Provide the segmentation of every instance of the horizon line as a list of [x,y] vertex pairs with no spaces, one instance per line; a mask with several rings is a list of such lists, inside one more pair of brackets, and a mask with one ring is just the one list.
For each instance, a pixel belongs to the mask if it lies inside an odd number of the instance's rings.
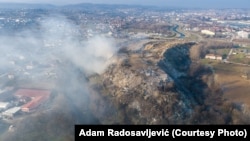
[[[39,2],[41,3],[23,2],[0,2],[0,4],[6,4],[7,5],[8,3],[8,6],[13,5],[48,5],[52,6],[57,7],[71,6],[84,4],[99,5],[112,5],[129,6],[136,6],[147,7],[164,8],[168,8],[185,9],[250,9],[250,7],[219,7],[198,7],[182,6],[174,6],[168,5],[170,6],[165,6],[145,4],[146,5],[142,4],[124,4],[112,3],[114,4],[108,3],[94,3],[88,2],[76,3],[64,4],[60,4],[44,3]],[[0,5],[0,7],[5,7],[3,6],[2,6]]]

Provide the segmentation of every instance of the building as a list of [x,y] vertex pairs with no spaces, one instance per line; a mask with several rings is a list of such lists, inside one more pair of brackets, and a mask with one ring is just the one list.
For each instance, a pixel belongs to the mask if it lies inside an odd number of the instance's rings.
[[207,59],[218,60],[222,60],[223,59],[222,56],[218,55],[210,54],[208,54],[204,57]]
[[33,110],[37,107],[43,102],[48,99],[43,96],[39,96],[35,98],[29,102],[22,106],[21,110],[24,112],[29,112]]
[[45,101],[48,99],[51,93],[49,90],[45,90],[31,89],[20,89],[16,91],[15,95],[21,102],[25,101],[26,104],[25,104],[21,106],[21,110],[24,112],[29,112],[34,110]]
[[12,108],[11,108],[7,110],[2,113],[2,117],[5,119],[12,119],[17,113],[18,115],[18,111],[19,112],[21,108],[19,107],[14,107]]
[[215,33],[209,30],[201,30],[201,33],[206,35],[213,36],[215,35]]
[[238,38],[248,39],[249,37],[249,33],[244,31],[239,31],[238,33],[237,31]]
[[8,108],[9,108],[10,104],[9,102],[0,102],[0,111],[4,110]]

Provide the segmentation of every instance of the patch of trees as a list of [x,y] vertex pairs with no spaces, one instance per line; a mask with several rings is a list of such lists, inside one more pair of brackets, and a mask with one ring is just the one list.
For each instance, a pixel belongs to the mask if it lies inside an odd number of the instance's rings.
[[243,113],[242,105],[228,101],[223,98],[223,91],[220,85],[216,80],[213,72],[213,68],[197,63],[192,63],[189,68],[189,72],[187,76],[178,80],[193,94],[194,99],[197,103],[197,105],[193,107],[193,114],[191,117],[189,122],[192,124],[241,124],[250,123],[249,116]]
[[[166,63],[171,63],[173,68],[173,69],[180,70],[179,67],[181,65],[188,65],[186,71],[181,71],[187,74],[182,76],[174,79],[175,88],[183,93],[191,102],[193,112],[191,116],[184,119],[186,120],[185,124],[230,124],[245,123],[250,122],[250,120],[247,120],[247,116],[243,114],[243,110],[237,106],[233,103],[228,101],[223,98],[223,91],[219,84],[216,81],[213,69],[212,67],[200,64],[193,60],[197,60],[200,58],[201,54],[206,53],[206,50],[211,47],[212,48],[217,46],[218,48],[223,47],[233,47],[229,44],[204,43],[194,45],[185,51],[177,47],[172,50],[170,49],[164,54],[165,56],[164,60],[160,60]],[[166,73],[171,74],[170,70],[163,69]],[[190,63],[185,63],[183,60],[190,60]],[[181,61],[178,56],[183,56]],[[163,85],[159,90],[164,90]],[[164,63],[161,64],[164,65]],[[242,116],[239,115],[242,114]]]
[[180,84],[188,90],[192,95],[194,102],[193,113],[189,120],[190,124],[232,124],[235,117],[229,109],[232,108],[236,110],[232,105],[233,104],[227,104],[231,102],[229,102],[224,100],[223,97],[223,92],[219,84],[215,81],[213,71],[210,67],[205,66],[198,64],[193,65],[193,63],[190,67],[189,74],[186,76],[178,79],[178,83]]
[[[189,52],[189,48],[190,46],[186,44],[182,45],[179,45],[175,47],[168,49],[164,54],[165,57],[163,58],[166,60],[161,60],[171,64],[175,69],[181,72],[186,72],[189,68],[190,63],[191,63]],[[162,63],[160,62],[159,62],[160,64]]]

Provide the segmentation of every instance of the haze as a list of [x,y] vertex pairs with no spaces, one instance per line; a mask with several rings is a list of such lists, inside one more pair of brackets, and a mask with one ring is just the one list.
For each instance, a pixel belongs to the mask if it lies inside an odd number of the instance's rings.
[[149,0],[118,0],[120,1],[112,0],[73,0],[69,1],[65,0],[52,0],[54,1],[48,0],[35,0],[37,1],[31,0],[0,0],[0,2],[15,3],[15,2],[20,3],[42,3],[58,5],[74,4],[81,3],[89,3],[108,4],[126,4],[145,5],[150,5],[167,7],[196,8],[250,8],[250,1],[248,0],[153,0],[155,1]]

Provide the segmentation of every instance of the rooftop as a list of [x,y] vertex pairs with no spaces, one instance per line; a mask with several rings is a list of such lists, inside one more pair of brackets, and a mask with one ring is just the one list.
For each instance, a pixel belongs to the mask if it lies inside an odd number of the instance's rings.
[[7,110],[4,112],[2,113],[5,115],[10,115],[14,114],[20,110],[22,108],[18,107],[14,107],[12,108],[11,108]]
[[31,89],[20,89],[16,91],[15,96],[19,97],[20,98],[24,97],[28,97],[32,99],[32,100],[25,104],[21,107],[22,111],[28,112],[32,109],[36,108],[38,106],[44,101],[48,99],[51,92],[49,90],[45,90]]

